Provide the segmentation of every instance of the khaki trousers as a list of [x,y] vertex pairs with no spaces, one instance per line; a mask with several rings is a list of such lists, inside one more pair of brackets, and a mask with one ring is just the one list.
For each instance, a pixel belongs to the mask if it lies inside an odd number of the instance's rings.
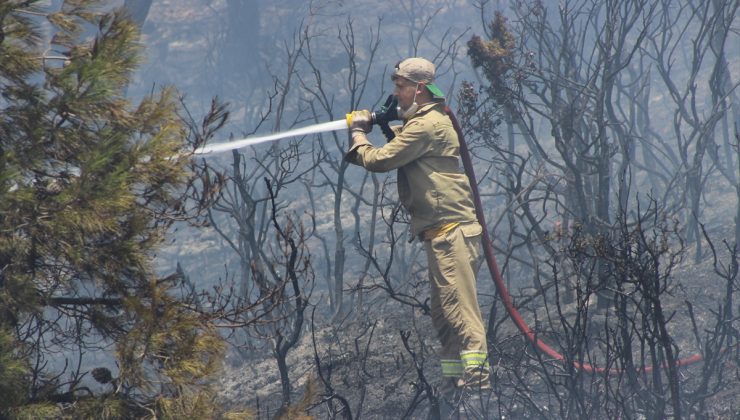
[[478,223],[469,223],[460,225],[444,234],[424,242],[427,255],[431,287],[431,308],[433,325],[436,330],[442,345],[441,357],[442,373],[449,389],[450,384],[461,385],[474,389],[490,389],[490,370],[487,358],[487,346],[484,326],[477,297],[475,270],[480,253],[480,241],[482,229]]

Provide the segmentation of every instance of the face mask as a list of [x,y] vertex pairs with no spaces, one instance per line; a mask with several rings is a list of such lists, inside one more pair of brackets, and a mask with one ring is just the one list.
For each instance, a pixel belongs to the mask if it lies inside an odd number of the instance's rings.
[[398,114],[401,119],[406,120],[411,116],[415,114],[419,107],[416,101],[416,92],[418,92],[419,84],[417,83],[413,100],[412,104],[406,109],[404,109],[399,106],[398,109]]

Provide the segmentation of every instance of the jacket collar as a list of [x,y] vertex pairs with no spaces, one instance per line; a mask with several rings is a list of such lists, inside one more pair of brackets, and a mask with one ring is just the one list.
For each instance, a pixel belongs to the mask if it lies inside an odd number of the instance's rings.
[[429,112],[434,108],[439,105],[443,105],[445,101],[443,99],[439,100],[433,100],[422,105],[419,108],[414,114],[404,121],[404,123],[409,121],[412,119]]

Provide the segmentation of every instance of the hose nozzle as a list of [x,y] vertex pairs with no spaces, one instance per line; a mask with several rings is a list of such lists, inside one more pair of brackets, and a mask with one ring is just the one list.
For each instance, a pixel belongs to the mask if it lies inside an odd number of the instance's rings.
[[[389,95],[384,104],[380,109],[371,112],[372,124],[379,125],[387,124],[391,121],[399,120],[398,113],[398,104],[397,99],[394,95]],[[348,128],[352,126],[352,113],[347,113],[345,116]]]
[[378,110],[372,112],[372,120],[373,124],[383,125],[388,123],[399,119],[399,114],[398,103],[397,98],[393,95],[389,95],[386,100],[383,106]]
[[[399,120],[399,110],[397,98],[390,94],[382,107],[378,110],[370,112],[370,119],[369,123],[372,125],[379,125],[383,133],[388,141],[392,140],[395,136],[395,134],[389,125],[389,122]],[[347,113],[345,116],[345,120],[348,128],[352,128],[353,118],[353,113]],[[367,123],[367,111],[361,111],[363,123]],[[371,128],[369,125],[365,131],[369,132]],[[356,122],[359,124],[359,120]]]

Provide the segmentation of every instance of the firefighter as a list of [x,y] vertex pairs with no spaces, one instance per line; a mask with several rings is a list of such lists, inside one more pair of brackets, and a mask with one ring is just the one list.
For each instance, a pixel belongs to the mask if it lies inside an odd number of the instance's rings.
[[398,116],[403,122],[402,127],[392,127],[395,137],[382,147],[374,147],[365,136],[372,130],[373,115],[369,110],[355,111],[351,114],[351,144],[345,159],[372,172],[385,172],[397,169],[398,197],[411,216],[411,234],[422,242],[426,252],[431,290],[431,312],[433,324],[441,343],[441,366],[443,381],[440,387],[441,393],[446,401],[453,402],[463,395],[474,395],[490,388],[490,372],[487,356],[486,336],[476,293],[476,263],[480,254],[481,227],[476,218],[472,194],[468,178],[460,169],[460,157],[458,136],[445,110],[445,96],[435,83],[435,65],[424,58],[409,58],[398,63],[391,77],[394,84],[394,94],[398,103]]

